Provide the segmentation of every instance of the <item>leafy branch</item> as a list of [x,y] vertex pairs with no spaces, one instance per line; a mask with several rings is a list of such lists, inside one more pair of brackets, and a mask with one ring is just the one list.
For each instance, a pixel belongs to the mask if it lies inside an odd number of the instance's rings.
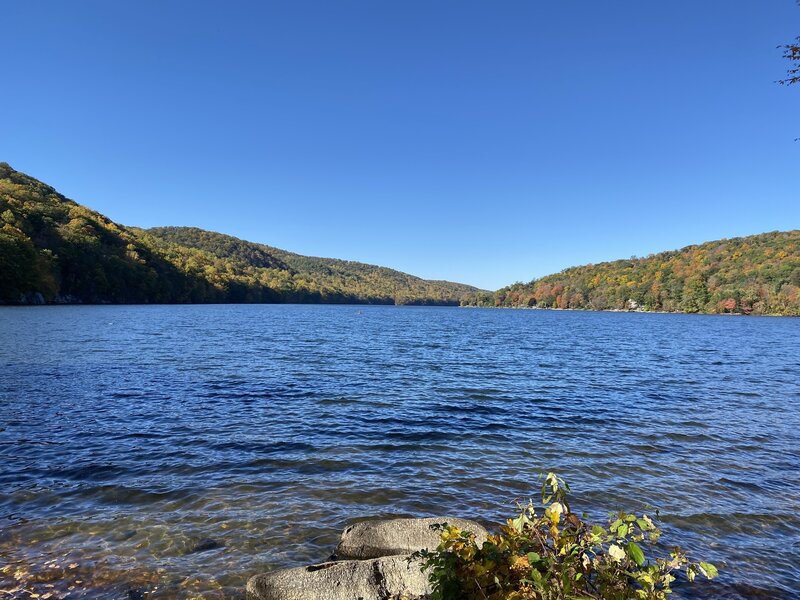
[[797,37],[794,43],[786,44],[779,46],[784,52],[782,57],[790,61],[790,66],[787,71],[787,78],[778,81],[779,84],[784,85],[792,85],[800,82],[800,37]]
[[717,567],[707,562],[691,562],[684,551],[675,546],[667,556],[648,558],[662,534],[651,517],[620,512],[613,514],[606,526],[588,524],[571,510],[568,500],[569,487],[565,481],[552,472],[543,477],[541,513],[530,501],[494,535],[478,547],[474,534],[446,524],[434,525],[441,533],[441,542],[436,551],[419,551],[408,560],[421,560],[432,584],[432,600],[565,600],[569,599],[664,600],[669,596],[676,571],[684,571],[691,582],[699,575],[711,579],[717,575]]

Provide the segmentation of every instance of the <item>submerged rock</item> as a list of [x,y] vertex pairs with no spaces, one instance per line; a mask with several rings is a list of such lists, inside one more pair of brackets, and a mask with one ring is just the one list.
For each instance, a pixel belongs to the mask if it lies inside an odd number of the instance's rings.
[[446,523],[475,534],[479,546],[485,541],[488,533],[480,524],[470,520],[447,517],[433,517],[431,518],[407,518],[366,521],[347,527],[343,532],[335,553],[336,558],[361,559],[369,559],[384,556],[407,554],[423,549],[434,550],[440,542],[440,531],[432,529],[430,525]]
[[146,600],[146,591],[140,588],[128,588],[125,593],[126,600]]
[[205,538],[194,543],[188,550],[187,554],[197,553],[215,549],[222,547],[222,544],[215,540],[211,538]]
[[402,598],[410,600],[427,598],[431,591],[427,575],[422,572],[418,561],[407,562],[407,556],[390,556],[371,560],[352,560],[322,563],[305,567],[281,570],[251,577],[246,586],[248,600],[392,600]]

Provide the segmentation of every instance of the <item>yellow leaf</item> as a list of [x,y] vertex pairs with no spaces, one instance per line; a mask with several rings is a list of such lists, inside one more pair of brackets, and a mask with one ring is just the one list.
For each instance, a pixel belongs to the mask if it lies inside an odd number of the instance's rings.
[[611,558],[616,562],[621,562],[625,557],[625,551],[620,547],[613,543],[609,548],[608,553]]

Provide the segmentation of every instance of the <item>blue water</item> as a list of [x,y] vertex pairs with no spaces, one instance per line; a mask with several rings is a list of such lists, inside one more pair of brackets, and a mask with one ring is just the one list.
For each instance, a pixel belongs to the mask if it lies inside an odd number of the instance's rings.
[[712,585],[679,586],[679,597],[796,598],[800,563],[800,319],[618,313],[393,307],[239,305],[225,306],[8,307],[0,309],[0,543],[0,589],[27,589],[85,598],[236,598],[248,576],[260,571],[326,559],[345,524],[365,516],[453,514],[495,523],[512,513],[513,501],[533,493],[538,473],[555,469],[573,485],[573,507],[600,518],[612,509],[660,510],[666,543],[673,542],[718,565],[723,575]]

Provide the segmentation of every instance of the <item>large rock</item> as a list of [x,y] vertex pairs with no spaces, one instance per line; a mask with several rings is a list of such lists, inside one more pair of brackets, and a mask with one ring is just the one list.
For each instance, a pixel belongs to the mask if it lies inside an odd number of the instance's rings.
[[419,562],[408,563],[405,556],[391,556],[372,560],[351,560],[335,562],[328,562],[310,566],[276,571],[251,577],[246,586],[248,600],[393,600],[403,598],[410,600],[428,597],[431,590],[427,575],[422,572]]
[[44,296],[39,292],[32,292],[20,295],[20,304],[35,305],[42,305],[46,304]]
[[479,546],[485,541],[488,533],[485,528],[473,521],[463,519],[446,517],[434,517],[432,518],[377,520],[361,522],[345,528],[335,552],[336,558],[364,559],[412,553],[422,549],[435,550],[440,542],[440,531],[432,530],[430,525],[446,523],[474,533]]

